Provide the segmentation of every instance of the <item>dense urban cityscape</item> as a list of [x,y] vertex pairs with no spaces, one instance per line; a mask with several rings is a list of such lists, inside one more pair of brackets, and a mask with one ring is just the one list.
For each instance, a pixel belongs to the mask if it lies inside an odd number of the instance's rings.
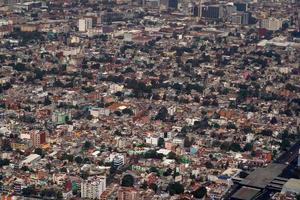
[[61,0],[43,0],[37,1],[15,0],[0,0],[0,194],[2,200],[23,199],[74,199],[123,200],[222,200],[268,200],[300,200],[300,0]]

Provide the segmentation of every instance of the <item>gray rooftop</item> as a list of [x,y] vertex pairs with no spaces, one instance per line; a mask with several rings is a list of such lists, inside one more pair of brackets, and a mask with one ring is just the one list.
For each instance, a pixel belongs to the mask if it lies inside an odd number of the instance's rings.
[[260,193],[260,189],[257,189],[243,186],[243,187],[236,192],[232,197],[233,199],[244,200],[251,200],[255,198],[253,197],[255,197]]
[[274,179],[282,173],[282,172],[286,167],[286,165],[282,164],[277,164],[273,163],[264,168],[259,168],[254,171],[248,175],[245,179],[240,182],[241,185],[243,185],[251,187],[263,189],[264,188]]

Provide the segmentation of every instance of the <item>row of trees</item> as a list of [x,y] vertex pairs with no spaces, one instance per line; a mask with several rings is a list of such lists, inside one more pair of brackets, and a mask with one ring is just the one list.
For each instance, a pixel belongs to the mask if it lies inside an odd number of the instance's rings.
[[3,168],[1,167],[6,166],[10,164],[10,160],[6,159],[0,159],[0,168]]
[[63,197],[62,192],[57,190],[57,189],[52,188],[48,188],[44,189],[39,193],[38,192],[34,185],[31,185],[27,187],[22,189],[22,195],[26,197],[34,197],[39,196],[43,198],[44,199],[49,199],[47,198],[56,199],[63,199]]
[[[181,194],[185,193],[184,192],[184,186],[181,184],[177,182],[176,182],[169,184],[169,185],[167,189],[168,190],[170,195]],[[201,186],[191,193],[196,198],[204,198],[202,197],[206,196],[207,192],[206,188],[202,186]]]
[[240,144],[235,142],[232,143],[228,142],[223,142],[220,146],[221,149],[225,151],[244,152],[242,151],[252,151],[253,149],[253,144],[251,143],[246,143],[244,147],[242,148]]
[[[168,185],[167,190],[171,196],[172,195],[179,194],[183,194],[185,191],[184,187],[181,183],[177,182],[173,182]],[[134,178],[131,174],[127,174],[125,175],[124,175],[121,182],[121,186],[128,187],[133,187],[135,182]],[[207,191],[206,188],[202,186],[203,187],[200,187],[194,191],[192,193],[195,198],[202,198],[206,195]],[[158,186],[156,184],[152,184],[148,187],[150,188],[156,192],[158,190]],[[142,186],[143,187],[147,187],[144,183]]]
[[77,164],[88,163],[90,162],[89,158],[83,158],[80,156],[74,156],[70,154],[63,153],[60,158],[60,160],[66,160],[70,162],[74,162],[74,160]]
[[195,83],[163,83],[164,80],[162,79],[158,81],[153,81],[152,80],[151,85],[146,85],[144,82],[138,81],[134,79],[128,79],[130,78],[125,79],[123,75],[108,75],[106,78],[104,77],[101,78],[102,81],[110,81],[116,83],[124,83],[126,88],[134,89],[134,90],[146,93],[151,93],[152,89],[156,89],[163,88],[167,89],[170,88],[174,89],[183,93],[190,93],[192,89],[200,93],[202,92],[204,88],[201,84]]

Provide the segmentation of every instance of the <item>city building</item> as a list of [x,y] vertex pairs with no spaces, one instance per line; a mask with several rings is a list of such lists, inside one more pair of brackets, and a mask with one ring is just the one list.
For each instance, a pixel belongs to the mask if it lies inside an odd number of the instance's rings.
[[210,5],[206,6],[202,6],[201,9],[201,15],[203,18],[212,19],[220,19],[224,17],[224,10],[222,5]]
[[106,190],[106,177],[101,176],[97,176],[93,177],[89,177],[88,180],[82,181],[81,184],[81,198],[98,199],[100,199],[101,194]]
[[125,161],[124,155],[115,155],[113,159],[112,160],[113,166],[117,169],[124,165]]
[[295,200],[300,180],[289,179],[297,177],[300,165],[299,151],[300,109],[300,64],[299,1],[274,1],[142,0],[115,0],[111,1],[87,0],[82,1],[66,0],[44,1],[21,0],[0,0],[0,165],[1,171],[0,192],[5,199],[103,199],[107,200],[194,199],[236,199]]
[[117,195],[118,199],[119,200],[134,200],[139,199],[139,195],[137,190],[135,188],[127,187],[121,187],[118,191]]
[[30,154],[30,155],[26,157],[22,162],[21,160],[20,167],[30,165],[35,163],[41,159],[41,156],[37,154]]
[[54,111],[52,115],[52,121],[57,124],[64,124],[69,121],[72,120],[72,116],[70,112],[60,111]]
[[261,20],[260,25],[261,28],[264,28],[271,31],[276,31],[280,29],[281,27],[282,29],[282,20],[280,19],[278,19],[271,17],[270,18],[264,19]]
[[79,19],[78,24],[78,28],[80,32],[85,32],[90,29],[92,29],[93,25],[93,19],[91,18],[82,18],[84,19]]
[[32,144],[35,148],[37,147],[41,147],[41,145],[46,144],[46,132],[42,131],[34,131],[30,132],[30,138],[32,142]]
[[298,179],[290,178],[292,179],[290,179],[284,184],[282,188],[281,193],[291,193],[299,195],[300,193],[300,180]]

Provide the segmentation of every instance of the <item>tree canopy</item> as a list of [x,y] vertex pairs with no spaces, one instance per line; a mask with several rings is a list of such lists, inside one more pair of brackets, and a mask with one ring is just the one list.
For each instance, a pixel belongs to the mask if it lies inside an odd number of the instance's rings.
[[169,194],[173,196],[173,195],[177,194],[181,194],[184,193],[184,186],[181,184],[177,182],[169,184],[168,188]]
[[128,174],[126,174],[122,179],[121,186],[128,187],[133,187],[134,183],[134,177],[132,175]]
[[192,193],[195,198],[203,198],[207,193],[207,189],[204,187],[200,187],[197,189]]

